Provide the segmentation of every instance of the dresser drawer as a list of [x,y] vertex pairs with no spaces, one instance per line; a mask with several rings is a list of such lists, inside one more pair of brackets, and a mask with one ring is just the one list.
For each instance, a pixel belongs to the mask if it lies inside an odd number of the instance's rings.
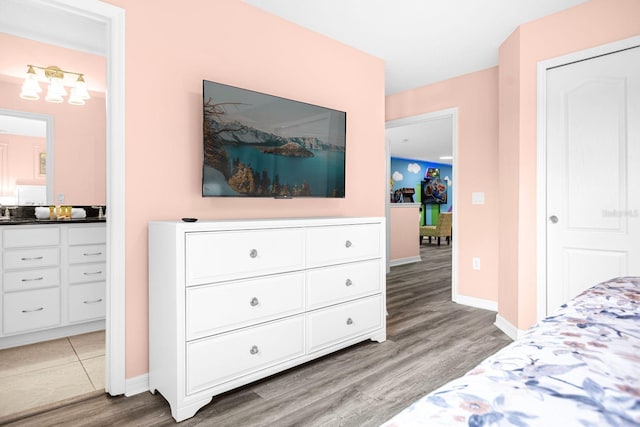
[[382,245],[380,229],[380,224],[359,224],[353,225],[318,227],[310,228],[307,233],[307,264],[312,267],[381,257],[382,251]]
[[106,286],[105,282],[92,283],[77,285],[73,285],[69,287],[69,321],[74,322],[95,319],[99,319],[105,317],[105,300]]
[[80,283],[102,281],[106,280],[106,263],[96,263],[94,264],[78,264],[69,266],[69,283]]
[[382,288],[382,274],[381,270],[382,259],[373,260],[316,269],[307,272],[307,309],[313,309],[350,300],[380,292]]
[[188,233],[186,237],[186,282],[187,286],[255,276],[279,272],[291,271],[303,268],[304,260],[303,240],[304,241],[303,231],[299,229],[282,229],[278,230],[262,230],[248,231]]
[[106,243],[106,230],[105,226],[100,226],[96,227],[73,227],[68,230],[68,241],[69,245],[78,245],[95,244]]
[[16,248],[40,246],[54,246],[60,244],[60,233],[58,227],[38,226],[34,228],[5,229],[3,232],[3,248]]
[[4,294],[3,309],[3,333],[8,334],[55,326],[60,323],[60,288],[48,288],[44,289],[18,292]]
[[20,291],[57,286],[60,284],[60,269],[56,267],[57,268],[49,268],[30,270],[23,270],[8,272],[3,273],[3,292]]
[[4,258],[3,269],[27,269],[52,266],[58,266],[60,253],[58,247],[53,248],[19,249],[16,250],[4,251],[3,258]]
[[308,353],[311,353],[357,336],[378,328],[382,328],[382,296],[375,296],[312,312],[307,314],[307,329],[308,333],[307,344]]
[[187,394],[192,394],[205,389],[289,360],[304,355],[304,316],[297,316],[291,318],[217,336],[210,338],[187,343],[186,352],[186,384]]
[[68,251],[69,261],[70,264],[82,263],[99,262],[104,262],[106,259],[106,245],[93,245],[75,246],[69,247]]
[[246,280],[225,284],[191,287],[186,290],[186,319],[187,339],[189,340],[261,322],[272,320],[278,317],[300,313],[304,311],[304,273],[300,272],[258,279]]

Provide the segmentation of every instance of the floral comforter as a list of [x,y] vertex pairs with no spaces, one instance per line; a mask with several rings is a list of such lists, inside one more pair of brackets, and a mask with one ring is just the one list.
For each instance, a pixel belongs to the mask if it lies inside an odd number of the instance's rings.
[[640,277],[623,277],[596,285],[564,305],[558,311],[530,329],[520,338],[484,361],[464,376],[450,382],[417,401],[386,423],[384,427],[433,426],[528,426],[561,427],[640,426]]

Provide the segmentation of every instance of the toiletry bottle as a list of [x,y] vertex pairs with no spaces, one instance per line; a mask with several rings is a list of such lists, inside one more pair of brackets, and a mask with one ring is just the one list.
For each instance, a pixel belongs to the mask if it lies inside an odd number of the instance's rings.
[[55,217],[54,206],[49,206],[49,219],[53,220]]

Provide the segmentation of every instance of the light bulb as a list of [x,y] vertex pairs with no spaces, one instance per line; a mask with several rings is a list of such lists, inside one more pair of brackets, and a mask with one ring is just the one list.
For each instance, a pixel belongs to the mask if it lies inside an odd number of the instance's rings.
[[24,99],[31,100],[37,100],[40,98],[38,94],[42,91],[41,87],[40,87],[36,73],[32,66],[29,66],[28,70],[26,74],[25,79],[21,88],[20,97]]

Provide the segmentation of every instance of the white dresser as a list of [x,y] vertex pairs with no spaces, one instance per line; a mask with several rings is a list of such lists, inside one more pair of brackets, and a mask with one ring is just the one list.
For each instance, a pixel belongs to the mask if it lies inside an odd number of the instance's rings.
[[6,348],[103,329],[105,312],[106,236],[104,223],[88,223],[84,224],[8,225],[0,227],[0,262],[2,297],[0,323],[0,348]]
[[170,404],[173,417],[178,421],[191,417],[215,395],[367,339],[383,342],[386,338],[385,309],[385,233],[384,218],[323,218],[309,219],[179,222],[150,222],[149,228],[149,385],[152,392],[160,391]]

